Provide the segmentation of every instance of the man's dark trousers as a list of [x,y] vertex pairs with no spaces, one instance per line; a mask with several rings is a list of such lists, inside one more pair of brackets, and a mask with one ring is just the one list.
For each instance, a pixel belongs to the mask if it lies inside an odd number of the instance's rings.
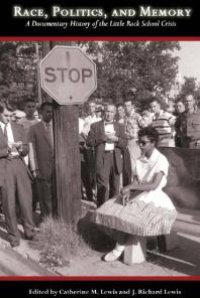
[[103,167],[98,171],[96,175],[97,183],[97,207],[101,206],[104,202],[111,198],[119,193],[120,178],[120,174],[117,171],[116,167],[115,156],[114,157],[115,152],[113,151],[106,151],[104,152],[103,161]]
[[7,160],[5,185],[2,188],[3,210],[5,214],[5,218],[10,242],[14,245],[18,245],[20,240],[20,235],[17,226],[16,204],[20,205],[19,206],[20,212],[23,223],[23,225],[25,236],[29,236],[33,231],[34,223],[33,225],[32,208],[32,191],[30,179],[27,171],[25,168],[26,166],[20,158],[16,158],[11,160]]

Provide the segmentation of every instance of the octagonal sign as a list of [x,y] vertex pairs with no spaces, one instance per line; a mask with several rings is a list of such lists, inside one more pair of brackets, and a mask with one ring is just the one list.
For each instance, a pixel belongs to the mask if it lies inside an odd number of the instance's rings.
[[41,86],[46,93],[50,96],[60,105],[66,105],[81,104],[85,102],[88,98],[97,88],[96,67],[95,63],[78,47],[68,46],[56,46],[40,61],[40,70]]

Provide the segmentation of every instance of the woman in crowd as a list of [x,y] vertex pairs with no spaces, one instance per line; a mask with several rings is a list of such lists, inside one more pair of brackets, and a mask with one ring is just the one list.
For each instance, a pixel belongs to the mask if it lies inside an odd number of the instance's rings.
[[[129,185],[122,189],[120,195],[109,200],[96,210],[95,217],[95,222],[112,230],[112,236],[116,235],[117,243],[114,249],[103,257],[106,262],[118,260],[117,259],[122,255],[129,237],[138,236],[154,236],[158,235],[169,234],[176,217],[176,210],[168,195],[161,189],[166,185],[168,172],[169,163],[165,156],[156,149],[156,145],[158,141],[158,133],[153,127],[147,127],[140,130],[138,134],[139,139],[138,143],[141,150],[141,157],[137,159],[134,172],[134,181]],[[120,233],[116,231],[121,231]]]
[[175,105],[175,116],[178,116],[185,111],[185,106],[183,101],[179,99],[179,101],[178,99]]

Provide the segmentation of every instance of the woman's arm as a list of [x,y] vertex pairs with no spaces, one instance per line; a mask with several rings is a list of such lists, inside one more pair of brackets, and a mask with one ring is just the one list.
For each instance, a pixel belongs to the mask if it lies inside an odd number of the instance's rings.
[[155,190],[157,188],[161,181],[164,174],[163,172],[159,172],[155,174],[153,178],[150,182],[138,183],[134,181],[134,182],[129,185],[125,187],[121,190],[122,194],[124,194],[129,191],[132,190],[148,191]]

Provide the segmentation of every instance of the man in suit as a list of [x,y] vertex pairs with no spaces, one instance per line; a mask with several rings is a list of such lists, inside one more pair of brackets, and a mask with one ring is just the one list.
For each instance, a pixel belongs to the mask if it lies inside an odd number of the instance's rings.
[[104,120],[98,122],[91,125],[91,129],[88,136],[87,141],[87,145],[95,148],[96,162],[96,169],[97,191],[97,206],[102,205],[105,201],[119,193],[120,175],[122,171],[122,150],[126,147],[127,143],[124,130],[124,126],[114,121],[115,116],[116,112],[116,107],[112,104],[108,104],[105,109],[105,115]]
[[36,179],[36,181],[38,188],[40,206],[41,212],[41,216],[44,217],[52,214],[52,179],[54,162],[53,143],[52,113],[53,111],[52,104],[48,102],[44,102],[41,106],[41,111],[42,121],[30,127],[28,140],[31,145],[33,149],[33,153],[30,157],[30,165],[33,175]]
[[[36,124],[40,121],[39,119],[35,117],[36,107],[36,102],[32,99],[27,99],[24,105],[24,107],[25,117],[22,117],[19,121],[18,123],[22,125],[24,129],[27,136],[28,136],[29,131],[30,127]],[[35,184],[33,180],[32,186],[33,200],[33,212],[35,212],[37,208],[37,205],[39,198],[36,182]],[[29,154],[26,156],[25,161],[26,163],[29,167],[30,169],[30,157],[33,153],[32,152],[32,147],[30,147],[29,150]]]
[[34,227],[32,215],[32,195],[30,174],[23,159],[28,153],[28,145],[24,131],[22,126],[16,123],[10,122],[12,112],[8,110],[2,103],[0,106],[0,182],[2,198],[3,210],[8,233],[9,240],[12,247],[18,247],[20,244],[20,234],[17,227],[16,202],[17,201],[24,230],[24,235],[26,239],[32,239],[34,235]]
[[[83,149],[83,153],[84,167],[81,172],[83,185],[84,186],[87,198],[90,201],[95,201],[96,186],[95,175],[95,162],[94,149],[93,147],[89,147],[84,143]],[[86,140],[92,124],[102,120],[100,117],[97,117],[96,112],[96,103],[93,99],[88,102],[88,115],[89,116],[85,117],[81,134],[82,137],[85,142]]]

